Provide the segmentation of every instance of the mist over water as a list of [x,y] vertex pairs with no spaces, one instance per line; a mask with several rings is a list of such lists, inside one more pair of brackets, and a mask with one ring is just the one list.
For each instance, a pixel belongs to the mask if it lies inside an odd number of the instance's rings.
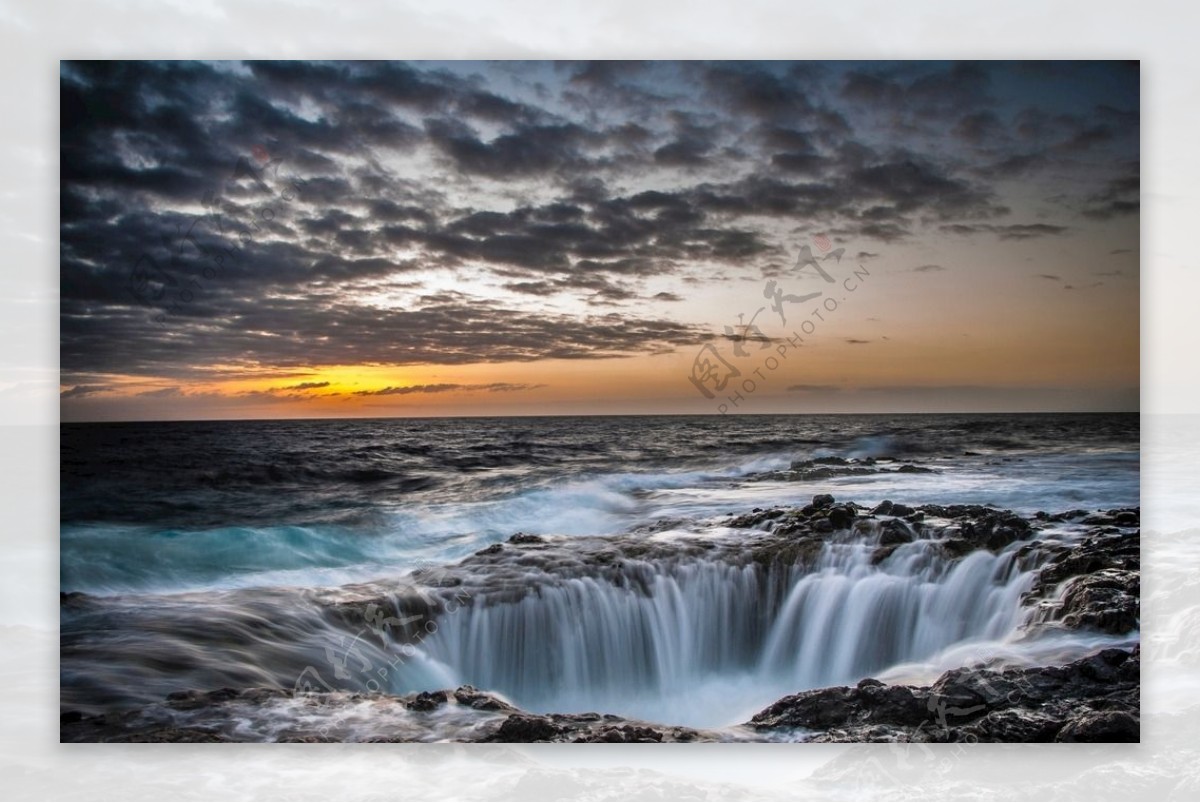
[[[969,653],[1032,661],[1094,647],[1085,637],[1032,640],[1022,628],[1032,614],[1020,604],[1042,559],[1010,548],[948,561],[923,540],[901,546],[881,563],[872,560],[879,535],[861,531],[833,537],[810,567],[697,557],[625,561],[617,570],[582,563],[578,555],[609,538],[688,542],[704,538],[736,553],[739,535],[722,518],[758,507],[805,504],[818,492],[872,506],[885,498],[912,504],[987,504],[1021,514],[1138,505],[1138,418],[1132,415],[964,415],[549,418],[62,425],[61,590],[89,594],[84,603],[64,603],[62,621],[63,706],[94,711],[155,701],[176,690],[271,685],[291,688],[309,666],[336,688],[372,690],[358,665],[392,666],[384,691],[403,693],[472,683],[536,712],[597,711],[704,727],[734,724],[786,693],[870,677],[929,677]],[[551,536],[542,563],[479,574],[468,605],[438,619],[437,631],[415,647],[364,635],[319,600],[353,595],[365,585],[383,594],[411,582],[418,567],[447,566],[518,533]],[[803,481],[778,474],[794,462],[829,456],[883,459],[884,472]],[[337,679],[329,659],[349,644],[358,652]],[[908,463],[930,472],[895,472]],[[1072,539],[1067,530],[1038,537]]]

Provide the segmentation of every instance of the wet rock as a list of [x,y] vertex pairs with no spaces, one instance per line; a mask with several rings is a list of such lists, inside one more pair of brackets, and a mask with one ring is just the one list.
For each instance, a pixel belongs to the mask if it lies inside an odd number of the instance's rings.
[[765,509],[757,508],[750,513],[732,517],[728,522],[728,526],[733,527],[751,529],[770,529],[770,525],[784,516],[788,512],[781,508]]
[[900,544],[893,544],[886,546],[881,546],[872,553],[871,560],[871,565],[877,565],[881,563],[891,556],[900,546]]
[[945,673],[931,686],[887,686],[875,680],[862,681],[855,687],[839,687],[811,691],[785,697],[753,717],[747,725],[761,732],[782,729],[804,729],[818,732],[811,741],[824,742],[898,741],[909,742],[960,742],[1137,741],[1140,686],[1140,649],[1129,650],[1107,649],[1067,665],[1024,669],[959,668]]
[[893,503],[889,500],[885,500],[871,510],[871,513],[875,515],[890,515],[893,508]]
[[893,503],[890,510],[889,515],[900,517],[906,516],[914,512],[914,508],[898,503]]
[[560,734],[561,729],[547,717],[522,714],[514,714],[504,720],[490,741],[494,741],[510,743],[525,743],[549,741]]
[[758,731],[782,728],[820,730],[847,727],[862,724],[865,715],[879,721],[896,725],[919,725],[927,716],[924,700],[906,686],[860,685],[856,687],[843,686],[804,692],[783,698],[753,717],[749,724]]
[[1115,512],[1114,521],[1117,526],[1126,527],[1139,526],[1140,522],[1140,512],[1136,510],[1123,510]]
[[1126,572],[1138,572],[1140,568],[1140,539],[1138,533],[1121,533],[1115,534],[1097,534],[1056,557],[1041,569],[1029,596],[1048,598],[1059,585],[1072,578],[1110,570],[1118,570]]
[[835,502],[835,498],[830,494],[818,494],[813,497],[812,502],[813,507],[819,509],[833,505]]
[[950,538],[939,542],[939,546],[944,555],[952,559],[958,559],[976,550],[975,546],[967,540],[960,538]]
[[511,544],[534,544],[545,543],[546,539],[541,536],[524,533],[516,533],[508,539]]
[[798,564],[806,566],[810,566],[814,564],[824,547],[822,540],[814,538],[775,541],[761,545],[752,551],[751,556],[756,563],[765,566],[773,564],[793,565]]
[[997,552],[1017,540],[1022,540],[1031,537],[1034,531],[1028,521],[1007,511],[995,512],[990,510],[973,520],[960,521],[959,528],[961,537],[978,547]]
[[1140,575],[1136,572],[1114,569],[1108,569],[1072,580],[1063,597],[1061,609],[1056,613],[1063,625],[1070,629],[1091,629],[1119,635],[1131,632],[1138,628],[1140,615]]
[[449,695],[444,691],[437,691],[433,692],[422,692],[417,694],[411,699],[406,702],[406,707],[411,710],[415,711],[426,712],[434,710],[445,704],[449,700]]
[[896,469],[896,473],[914,474],[916,473],[927,474],[937,473],[934,470],[927,467],[922,467],[909,464],[905,464]]
[[497,544],[493,544],[475,553],[477,555],[492,555],[497,554],[503,551],[503,545],[498,543]]
[[470,685],[463,685],[454,690],[453,695],[457,703],[477,710],[490,711],[517,711],[514,707],[494,696],[481,691]]
[[1055,742],[1097,742],[1110,743],[1114,742],[1135,743],[1140,741],[1140,724],[1138,718],[1126,711],[1117,710],[1113,711],[1090,711],[1069,721],[1056,735]]
[[611,726],[604,727],[597,732],[585,734],[572,740],[577,743],[661,743],[664,739],[664,733],[648,726],[625,725],[619,727]]
[[834,529],[839,530],[847,529],[853,522],[856,517],[855,511],[843,505],[830,508],[828,515],[828,519]]
[[915,537],[910,527],[904,521],[893,519],[885,522],[880,528],[879,543],[882,546],[889,546],[912,542]]

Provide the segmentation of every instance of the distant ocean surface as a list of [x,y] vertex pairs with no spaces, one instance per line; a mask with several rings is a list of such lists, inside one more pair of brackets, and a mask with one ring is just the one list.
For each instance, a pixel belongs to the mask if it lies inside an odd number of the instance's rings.
[[[61,425],[61,590],[103,598],[81,615],[63,607],[63,706],[92,711],[158,699],[188,685],[278,683],[305,663],[281,657],[292,647],[265,633],[275,626],[314,631],[329,626],[323,613],[301,622],[296,611],[315,589],[401,578],[419,566],[449,564],[518,533],[579,537],[614,536],[669,522],[673,532],[704,533],[721,517],[773,505],[805,504],[817,492],[871,506],[887,498],[913,504],[983,504],[1031,516],[1038,511],[1130,507],[1139,505],[1139,417],[1135,414],[840,415],[482,418],[67,424]],[[929,472],[885,472],[796,482],[773,475],[795,463],[821,457],[874,458],[921,466]],[[260,654],[240,654],[247,664],[239,675],[212,652],[223,619],[240,621]],[[409,691],[442,683],[480,681],[441,664],[427,677],[412,676]],[[248,610],[271,627],[245,624]],[[298,637],[312,655],[322,652]]]
[[[339,583],[404,569],[415,560],[452,560],[518,533],[596,535],[621,532],[660,518],[701,518],[801,500],[827,490],[865,504],[891,497],[909,502],[989,504],[1024,512],[1138,504],[1138,415],[1026,415],[590,417],[413,419],[64,424],[61,430],[62,590],[99,594],[285,584]],[[915,458],[943,473],[836,478],[808,484],[755,482],[754,474],[784,468],[797,460],[822,456]]]

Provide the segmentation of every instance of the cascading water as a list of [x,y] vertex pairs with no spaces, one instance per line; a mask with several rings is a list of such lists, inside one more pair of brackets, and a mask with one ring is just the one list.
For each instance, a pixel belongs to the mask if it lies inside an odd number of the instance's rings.
[[1019,568],[1015,546],[998,554],[978,550],[957,561],[946,558],[931,540],[902,545],[878,565],[871,562],[879,545],[870,540],[825,544],[811,566],[708,560],[628,561],[616,572],[550,579],[540,574],[521,597],[482,597],[439,620],[436,634],[421,644],[421,656],[443,666],[456,681],[503,693],[524,709],[543,712],[599,711],[681,724],[711,726],[735,723],[784,694],[858,680],[898,664],[924,660],[958,643],[1003,638],[1022,623],[1021,596],[1032,583],[1033,567]]

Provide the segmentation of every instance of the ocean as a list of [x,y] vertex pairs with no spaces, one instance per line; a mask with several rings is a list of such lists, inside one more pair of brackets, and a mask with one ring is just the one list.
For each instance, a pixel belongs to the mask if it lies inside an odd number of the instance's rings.
[[[95,714],[154,704],[182,690],[318,687],[394,695],[470,684],[535,712],[597,711],[705,727],[732,727],[783,694],[871,677],[923,681],[983,650],[1017,664],[1075,655],[1130,639],[1078,633],[1033,643],[1020,628],[1030,615],[1023,599],[1037,567],[1022,564],[1013,548],[939,564],[911,544],[880,564],[863,538],[832,543],[809,570],[732,558],[745,536],[728,518],[778,506],[805,505],[818,493],[870,508],[887,499],[908,505],[982,505],[1030,516],[1139,506],[1139,420],[1137,414],[655,416],[176,422],[61,425],[61,703],[63,710]],[[274,739],[303,714],[276,708],[232,725],[243,739]],[[382,723],[343,724],[340,738],[367,738]],[[452,738],[462,723],[441,723],[412,738]],[[1047,525],[1043,538],[1079,538],[1069,524]],[[414,638],[410,621],[425,613],[431,625]]]

